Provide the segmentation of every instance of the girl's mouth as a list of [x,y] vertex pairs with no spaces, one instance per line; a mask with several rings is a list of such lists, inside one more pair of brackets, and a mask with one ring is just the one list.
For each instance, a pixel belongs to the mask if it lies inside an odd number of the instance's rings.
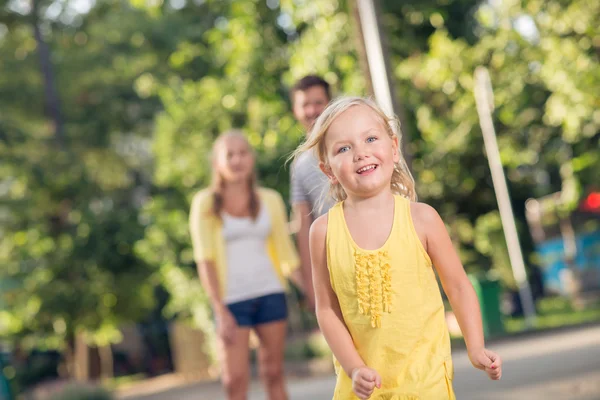
[[356,173],[363,175],[368,174],[374,171],[378,166],[375,164],[371,164],[366,166],[365,166],[357,170]]

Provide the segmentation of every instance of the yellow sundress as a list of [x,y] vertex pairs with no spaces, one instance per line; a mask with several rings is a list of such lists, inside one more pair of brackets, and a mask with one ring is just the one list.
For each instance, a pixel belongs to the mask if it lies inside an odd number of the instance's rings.
[[[441,294],[430,260],[415,231],[410,211],[410,201],[396,194],[392,232],[385,243],[379,250],[365,250],[356,245],[347,227],[343,211],[343,203],[338,203],[328,212],[327,247],[327,259],[331,285],[338,299],[345,322],[353,339],[355,346],[366,365],[376,370],[382,378],[382,387],[373,391],[372,400],[454,400],[455,396],[452,388],[453,370],[449,337]],[[337,379],[333,400],[350,400],[359,399],[353,393],[351,380],[335,360]]]

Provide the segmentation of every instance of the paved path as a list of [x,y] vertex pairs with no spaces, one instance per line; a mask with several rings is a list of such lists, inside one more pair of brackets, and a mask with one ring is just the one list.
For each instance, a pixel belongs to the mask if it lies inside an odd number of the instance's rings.
[[[498,382],[489,381],[485,374],[472,368],[465,351],[454,352],[455,376],[454,384],[458,400],[600,400],[600,325],[576,330],[517,339],[495,344],[490,347],[501,354],[504,360],[504,371],[502,380]],[[121,397],[130,400],[224,400],[217,383],[210,384],[194,384],[150,395]],[[327,373],[325,376],[306,379],[288,380],[290,400],[313,400],[330,399],[335,378]],[[254,382],[248,400],[261,400],[265,398],[259,383]]]

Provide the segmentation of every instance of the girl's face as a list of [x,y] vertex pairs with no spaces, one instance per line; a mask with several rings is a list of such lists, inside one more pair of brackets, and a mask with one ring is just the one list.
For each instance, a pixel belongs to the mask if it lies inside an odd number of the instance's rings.
[[254,156],[246,140],[240,137],[232,136],[224,138],[217,146],[213,166],[218,172],[226,183],[237,183],[247,181],[253,172],[254,168]]
[[330,178],[334,184],[339,182],[349,196],[353,195],[357,197],[370,197],[385,189],[389,189],[395,165],[399,160],[398,141],[397,137],[391,138],[379,117],[369,106],[359,105],[350,108],[338,116],[331,124],[325,136],[325,142],[327,165],[322,165],[322,169]]

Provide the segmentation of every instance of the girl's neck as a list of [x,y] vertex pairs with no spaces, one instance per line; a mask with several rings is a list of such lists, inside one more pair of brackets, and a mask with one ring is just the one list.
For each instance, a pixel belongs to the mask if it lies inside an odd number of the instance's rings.
[[344,202],[344,208],[353,210],[362,213],[379,212],[382,210],[388,209],[390,204],[394,202],[394,196],[391,190],[389,188],[371,196],[367,197],[349,196]]
[[250,184],[246,181],[242,181],[238,182],[233,182],[225,183],[223,187],[223,195],[230,196],[247,196],[250,192]]

